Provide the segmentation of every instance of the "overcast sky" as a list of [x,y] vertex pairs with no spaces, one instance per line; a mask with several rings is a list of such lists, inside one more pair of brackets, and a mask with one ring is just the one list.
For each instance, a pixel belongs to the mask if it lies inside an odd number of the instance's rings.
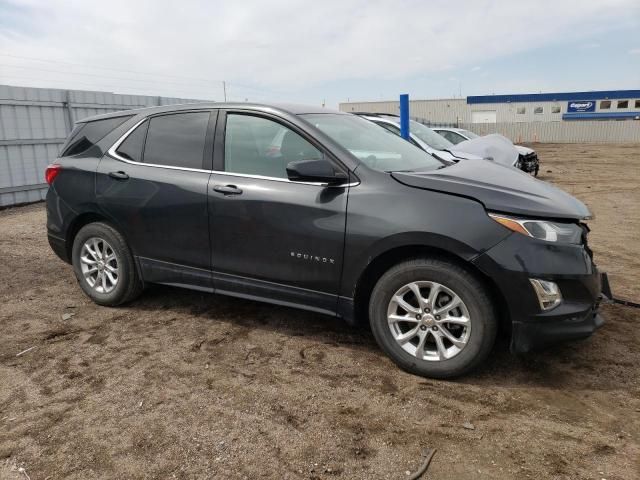
[[222,80],[226,81],[229,100],[288,101],[335,106],[341,101],[395,99],[401,93],[409,93],[412,98],[434,98],[476,94],[640,88],[640,0],[545,0],[529,1],[452,0],[323,0],[141,1],[0,0],[0,84],[78,89],[223,100]]

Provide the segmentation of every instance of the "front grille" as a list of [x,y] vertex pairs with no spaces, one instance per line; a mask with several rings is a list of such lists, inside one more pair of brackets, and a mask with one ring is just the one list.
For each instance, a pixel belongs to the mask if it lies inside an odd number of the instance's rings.
[[534,152],[525,155],[521,155],[520,158],[519,165],[520,169],[526,172],[531,173],[536,171],[539,167],[539,162],[537,154]]

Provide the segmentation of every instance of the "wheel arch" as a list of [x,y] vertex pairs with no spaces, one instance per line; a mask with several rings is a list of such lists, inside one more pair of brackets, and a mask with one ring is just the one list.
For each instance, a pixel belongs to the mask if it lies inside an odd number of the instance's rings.
[[479,280],[487,289],[496,307],[499,317],[499,328],[501,333],[510,335],[511,329],[506,300],[495,282],[480,270],[471,262],[458,254],[439,246],[430,246],[422,244],[410,244],[408,245],[396,246],[380,253],[370,261],[358,279],[355,287],[353,299],[353,307],[354,323],[360,325],[368,324],[368,307],[371,294],[377,282],[384,273],[392,267],[402,262],[418,258],[435,258],[444,260],[463,268]]

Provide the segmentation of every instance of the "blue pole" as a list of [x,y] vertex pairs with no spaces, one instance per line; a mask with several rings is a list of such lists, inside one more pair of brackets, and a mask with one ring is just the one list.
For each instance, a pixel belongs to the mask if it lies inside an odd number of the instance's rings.
[[409,115],[409,94],[400,94],[400,123],[401,133],[401,137],[408,140],[410,136]]

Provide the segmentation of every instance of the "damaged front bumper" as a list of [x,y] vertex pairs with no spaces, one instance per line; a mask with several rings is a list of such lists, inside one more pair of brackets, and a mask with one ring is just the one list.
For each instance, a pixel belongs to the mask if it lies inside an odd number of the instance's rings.
[[537,176],[539,171],[539,160],[536,152],[532,152],[525,155],[520,155],[516,166],[521,170],[532,175]]
[[[493,280],[505,301],[511,336],[511,351],[518,353],[532,351],[560,342],[585,338],[595,332],[605,322],[598,312],[600,303],[603,299],[603,285],[608,286],[607,277],[599,272],[593,263],[588,249],[580,245],[551,244],[531,239],[515,233],[475,259],[474,264]],[[556,283],[561,293],[563,302],[548,310],[543,310],[530,281],[533,277]]]

